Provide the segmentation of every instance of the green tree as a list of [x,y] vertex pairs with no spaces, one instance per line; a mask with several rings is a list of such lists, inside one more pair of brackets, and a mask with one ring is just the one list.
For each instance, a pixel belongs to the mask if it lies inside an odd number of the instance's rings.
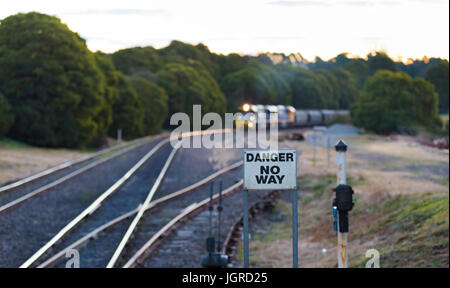
[[122,130],[123,139],[131,139],[144,135],[144,129],[143,125],[144,117],[144,111],[137,92],[133,89],[130,83],[125,76],[120,72],[116,72],[116,76],[118,81],[117,85],[119,93],[119,98],[114,103],[112,108],[113,114],[113,121],[109,129],[109,135],[112,137],[116,137],[118,129]]
[[143,74],[152,75],[163,66],[163,61],[159,55],[157,50],[152,47],[132,47],[134,48],[123,49],[116,52],[111,55],[112,60],[116,68],[123,73],[130,76],[140,76]]
[[101,71],[105,79],[105,88],[102,95],[105,100],[105,102],[101,109],[101,111],[95,116],[94,120],[98,125],[98,132],[96,136],[91,142],[91,146],[97,147],[106,144],[106,139],[109,128],[112,123],[113,119],[113,105],[120,98],[118,87],[118,75],[117,71],[112,63],[111,59],[105,54],[98,51],[95,55],[95,60],[97,65]]
[[278,73],[276,68],[251,60],[244,68],[228,75],[223,78],[220,84],[221,88],[227,96],[228,106],[228,111],[234,111],[244,103],[267,104],[290,104],[291,100],[291,89],[289,85]]
[[166,64],[169,63],[177,63],[181,64],[188,65],[194,61],[200,62],[213,78],[217,80],[220,78],[219,56],[209,51],[208,47],[201,43],[195,46],[179,41],[172,41],[169,46],[166,47],[159,50],[160,55],[162,56]]
[[228,55],[219,55],[219,62],[220,72],[221,78],[231,73],[235,72],[244,68],[246,64],[246,60],[242,57],[236,53],[232,53]]
[[449,109],[449,61],[444,61],[431,67],[427,72],[426,76],[426,80],[434,84],[435,88],[438,93],[439,97],[439,108],[441,112],[448,113]]
[[432,84],[423,79],[413,79],[407,74],[403,72],[394,72],[383,70],[377,72],[366,81],[364,88],[351,110],[352,118],[353,122],[358,126],[377,133],[387,134],[393,132],[411,132],[417,125],[426,126],[433,125],[438,117],[437,111],[438,103],[438,97]]
[[339,100],[341,96],[341,89],[342,91],[341,85],[337,78],[331,71],[323,70],[318,70],[314,72],[316,76],[322,76],[318,79],[321,81],[322,92],[321,92],[323,99],[323,108],[334,109],[338,108]]
[[153,134],[159,131],[168,115],[168,97],[164,89],[149,81],[143,78],[134,78],[130,80],[133,87],[139,95],[140,101],[145,112],[144,120],[143,125],[143,130],[145,135]]
[[216,81],[204,67],[201,63],[194,62],[190,65],[178,63],[171,63],[164,66],[157,74],[157,84],[164,88],[169,98],[169,110],[170,114],[178,112],[184,112],[192,115],[192,105],[197,104],[202,105],[202,112],[205,113],[211,112],[224,113],[226,108],[226,100]]
[[71,31],[58,18],[33,12],[29,13],[10,16],[2,20],[0,26],[0,84],[3,93],[12,107],[16,118],[9,134],[13,138],[37,145],[44,146],[58,146],[73,147],[88,144],[98,133],[98,123],[94,120],[101,110],[105,102],[104,95],[104,77],[97,67],[94,56],[87,48],[85,42],[78,34]]
[[294,77],[291,83],[292,95],[292,104],[295,108],[300,109],[323,108],[324,102],[322,96],[323,91],[320,85],[320,81],[313,72],[309,71],[305,69],[297,69]]
[[2,136],[6,135],[12,125],[14,120],[14,116],[12,112],[11,107],[8,102],[6,98],[0,93],[0,136]]
[[346,65],[345,66],[344,68],[352,74],[354,79],[357,81],[357,88],[361,90],[368,76],[368,65],[364,62],[361,60],[357,60],[359,61],[354,61]]
[[338,68],[331,71],[337,80],[339,84],[339,92],[337,95],[337,107],[341,109],[348,109],[357,97],[359,93],[358,85],[357,81],[350,72],[342,68]]
[[380,52],[378,51],[373,53],[372,53],[367,56],[368,58],[367,63],[368,61],[368,69],[369,75],[373,75],[376,71],[381,70],[386,70],[395,71],[397,70],[395,62],[384,52]]

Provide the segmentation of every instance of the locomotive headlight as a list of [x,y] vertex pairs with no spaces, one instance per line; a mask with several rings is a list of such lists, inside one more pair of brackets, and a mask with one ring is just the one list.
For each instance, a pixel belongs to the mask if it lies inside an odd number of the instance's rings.
[[248,112],[250,109],[250,105],[246,103],[243,105],[243,110],[244,112]]

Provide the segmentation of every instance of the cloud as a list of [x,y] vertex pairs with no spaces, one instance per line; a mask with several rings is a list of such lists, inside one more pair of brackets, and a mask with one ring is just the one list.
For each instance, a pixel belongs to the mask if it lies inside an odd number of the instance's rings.
[[329,6],[330,4],[329,2],[319,1],[285,1],[282,0],[278,1],[274,1],[265,3],[268,4],[280,6],[286,6],[290,7],[297,6]]
[[[293,1],[280,0],[276,1],[273,1],[265,3],[267,4],[280,6],[293,7],[313,6],[320,7],[343,6],[349,6],[364,7],[378,5],[388,5],[390,6],[399,4],[399,1],[374,1],[366,0],[344,1],[305,1],[295,0]],[[437,1],[439,0],[434,0]]]
[[62,14],[69,15],[114,15],[119,16],[140,15],[145,16],[166,14],[169,13],[165,10],[157,10],[135,9],[111,9],[109,10],[85,10],[69,12],[64,13]]

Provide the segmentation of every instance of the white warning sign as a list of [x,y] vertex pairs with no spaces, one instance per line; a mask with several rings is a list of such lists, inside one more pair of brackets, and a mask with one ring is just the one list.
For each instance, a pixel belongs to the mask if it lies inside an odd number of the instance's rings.
[[275,151],[261,150],[244,150],[244,189],[249,190],[290,190],[297,189],[297,161],[296,150],[288,149]]

